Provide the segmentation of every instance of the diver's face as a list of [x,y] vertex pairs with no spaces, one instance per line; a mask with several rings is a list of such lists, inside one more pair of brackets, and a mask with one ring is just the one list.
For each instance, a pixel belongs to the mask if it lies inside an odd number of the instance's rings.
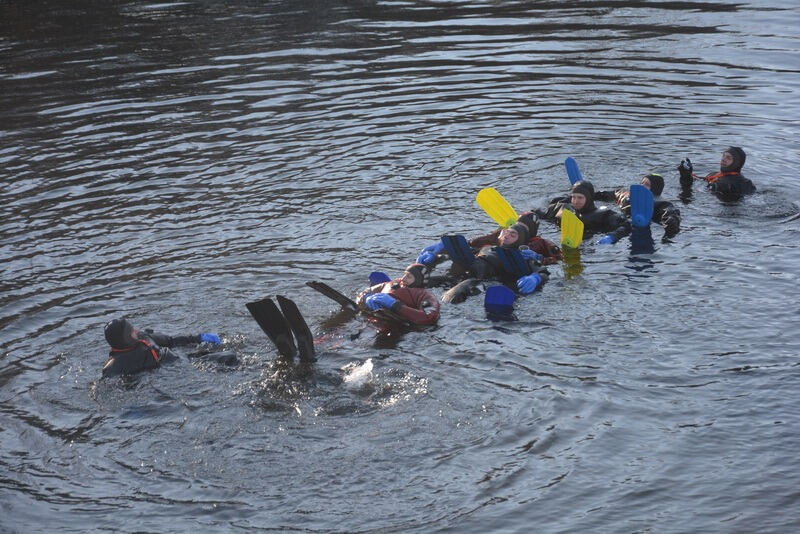
[[651,183],[649,178],[645,177],[639,182],[648,189],[651,189]]
[[516,230],[509,228],[504,228],[500,233],[498,239],[500,246],[509,246],[515,244],[519,238],[519,234]]
[[416,278],[411,272],[407,271],[405,271],[400,279],[402,284],[403,285],[407,287],[412,287],[415,282],[416,282]]
[[726,151],[727,152],[723,152],[721,159],[720,165],[723,167],[728,167],[733,164],[734,160],[733,156],[728,152]]
[[578,193],[572,193],[570,199],[571,205],[577,210],[581,210],[586,204],[586,199],[585,195]]

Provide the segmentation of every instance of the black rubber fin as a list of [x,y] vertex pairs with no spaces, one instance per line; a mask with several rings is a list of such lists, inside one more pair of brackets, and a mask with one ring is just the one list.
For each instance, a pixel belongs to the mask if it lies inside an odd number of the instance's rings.
[[276,346],[280,354],[292,360],[297,353],[297,350],[289,323],[273,301],[269,298],[265,298],[258,301],[246,303],[247,309],[262,329]]
[[319,281],[309,281],[305,284],[340,304],[343,308],[348,309],[354,312],[358,312],[359,310],[358,305],[351,299],[324,283]]
[[314,361],[315,353],[313,336],[304,318],[294,302],[284,296],[278,295],[276,298],[284,316],[287,320],[296,340],[300,361],[305,363]]
[[464,280],[444,293],[441,298],[442,302],[447,303],[459,303],[465,301],[468,296],[476,294],[480,292],[476,287],[480,281],[479,279],[471,278]]

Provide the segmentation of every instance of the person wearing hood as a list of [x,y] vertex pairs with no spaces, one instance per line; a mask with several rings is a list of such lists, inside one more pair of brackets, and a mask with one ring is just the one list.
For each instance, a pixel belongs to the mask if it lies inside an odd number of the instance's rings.
[[[531,294],[548,280],[549,274],[543,265],[557,262],[561,257],[561,251],[554,243],[536,236],[539,226],[539,219],[533,212],[526,212],[519,217],[515,223],[507,228],[500,228],[491,234],[472,239],[468,243],[475,253],[475,261],[459,275],[472,280],[483,280],[496,279],[511,287],[516,287],[521,294]],[[531,273],[519,278],[506,270],[497,252],[496,248],[508,248],[519,249],[523,257],[531,268]],[[441,241],[424,248],[417,261],[428,266],[434,265],[438,256],[444,248]]]
[[424,287],[427,267],[419,263],[414,263],[407,267],[401,277],[371,286],[359,294],[356,300],[360,307],[375,311],[385,308],[403,320],[414,325],[423,326],[435,324],[438,320],[440,313],[440,303],[437,297]]
[[[516,224],[524,224],[527,231],[527,241],[520,246],[524,251],[524,246],[538,255],[537,260],[543,265],[550,265],[562,260],[563,256],[560,247],[550,240],[545,239],[538,235],[539,225],[539,218],[534,212],[525,212],[518,217]],[[469,240],[469,245],[474,249],[479,250],[485,246],[501,246],[499,238],[504,228],[499,228],[487,235],[477,237]]]
[[[654,209],[651,221],[664,226],[666,236],[671,237],[678,233],[680,229],[680,211],[670,202],[659,198],[664,188],[664,179],[660,174],[652,173],[643,177],[640,182],[652,192],[654,199]],[[614,202],[626,216],[630,217],[630,191],[628,187],[611,190],[595,191],[594,200]]]
[[204,343],[220,344],[221,340],[217,334],[211,333],[204,333],[196,335],[171,336],[154,332],[150,330],[142,331],[135,327],[126,319],[122,317],[109,321],[105,326],[104,331],[105,337],[111,348],[108,359],[102,370],[102,377],[108,377],[122,375],[128,375],[159,367],[163,362],[174,361],[178,357],[169,349],[176,346]]
[[746,195],[756,193],[756,187],[751,181],[743,176],[741,172],[746,160],[746,155],[743,149],[739,147],[731,146],[722,153],[720,164],[720,171],[703,177],[693,173],[693,166],[689,158],[684,159],[677,168],[680,174],[680,182],[684,195],[690,194],[694,180],[704,180],[707,184],[708,189],[714,193],[722,201],[735,201],[740,200]]
[[574,212],[579,219],[584,223],[584,236],[600,233],[607,234],[596,243],[600,244],[612,244],[631,233],[631,224],[622,214],[605,206],[597,207],[594,202],[595,192],[593,183],[583,180],[575,183],[570,190],[570,195],[565,197],[558,197],[550,201],[546,208],[534,210],[536,214],[543,219],[560,222],[562,210],[566,209]]
[[[524,232],[523,239],[519,240],[521,249],[527,248],[535,253],[533,257],[543,265],[549,265],[554,264],[563,259],[561,248],[551,241],[538,236],[539,224],[539,218],[534,212],[525,212],[519,216],[515,224],[521,224],[525,227],[511,227],[507,228],[499,227],[491,233],[473,238],[468,241],[469,245],[475,252],[486,246],[494,247],[501,245],[501,233],[503,243],[515,243],[519,237],[518,229]],[[442,253],[444,244],[440,241],[424,248],[418,257],[416,262],[429,266],[434,265],[438,254]]]

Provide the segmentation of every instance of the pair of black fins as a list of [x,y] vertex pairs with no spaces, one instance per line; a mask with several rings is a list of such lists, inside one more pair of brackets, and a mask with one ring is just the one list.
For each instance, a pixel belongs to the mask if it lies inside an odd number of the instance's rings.
[[[286,297],[280,295],[276,296],[277,304],[269,297],[246,304],[247,309],[258,324],[277,348],[279,353],[291,361],[298,355],[301,363],[309,363],[315,361],[315,352],[313,336],[304,318],[294,302]],[[310,281],[305,284],[340,304],[342,308],[350,312],[354,315],[360,311],[366,315],[384,320],[388,320],[398,324],[408,326],[409,322],[389,310],[384,309],[375,311],[360,310],[356,302],[321,281]]]
[[[475,256],[471,248],[463,235],[447,235],[442,237],[442,242],[445,250],[453,263],[455,263],[468,270],[475,260]],[[495,247],[494,250],[507,273],[517,279],[532,273],[532,269],[529,263],[523,256],[519,250],[515,248],[509,248]]]
[[270,298],[266,298],[246,304],[247,309],[258,324],[277,348],[279,353],[291,361],[298,355],[301,363],[312,363],[315,359],[315,353],[313,336],[305,320],[294,302],[288,298],[278,295],[276,298],[278,305]]

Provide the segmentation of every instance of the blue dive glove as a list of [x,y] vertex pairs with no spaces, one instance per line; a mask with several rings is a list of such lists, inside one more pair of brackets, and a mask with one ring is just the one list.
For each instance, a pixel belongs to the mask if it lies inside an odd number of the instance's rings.
[[543,256],[530,249],[520,249],[520,253],[525,260],[533,260],[538,262],[542,260]]
[[388,294],[384,293],[375,293],[367,296],[364,301],[366,306],[371,310],[378,310],[382,308],[391,308],[397,302],[395,298]]
[[213,333],[201,333],[199,337],[200,337],[200,342],[203,343],[221,344],[221,339],[217,334]]
[[529,294],[535,291],[535,290],[541,283],[541,275],[534,273],[529,275],[521,277],[517,281],[517,286],[521,294]]
[[595,243],[599,245],[612,244],[616,243],[616,237],[612,234],[608,234]]
[[441,241],[425,247],[417,258],[417,262],[422,264],[427,265],[433,262],[438,254],[440,254],[444,249],[444,244]]

